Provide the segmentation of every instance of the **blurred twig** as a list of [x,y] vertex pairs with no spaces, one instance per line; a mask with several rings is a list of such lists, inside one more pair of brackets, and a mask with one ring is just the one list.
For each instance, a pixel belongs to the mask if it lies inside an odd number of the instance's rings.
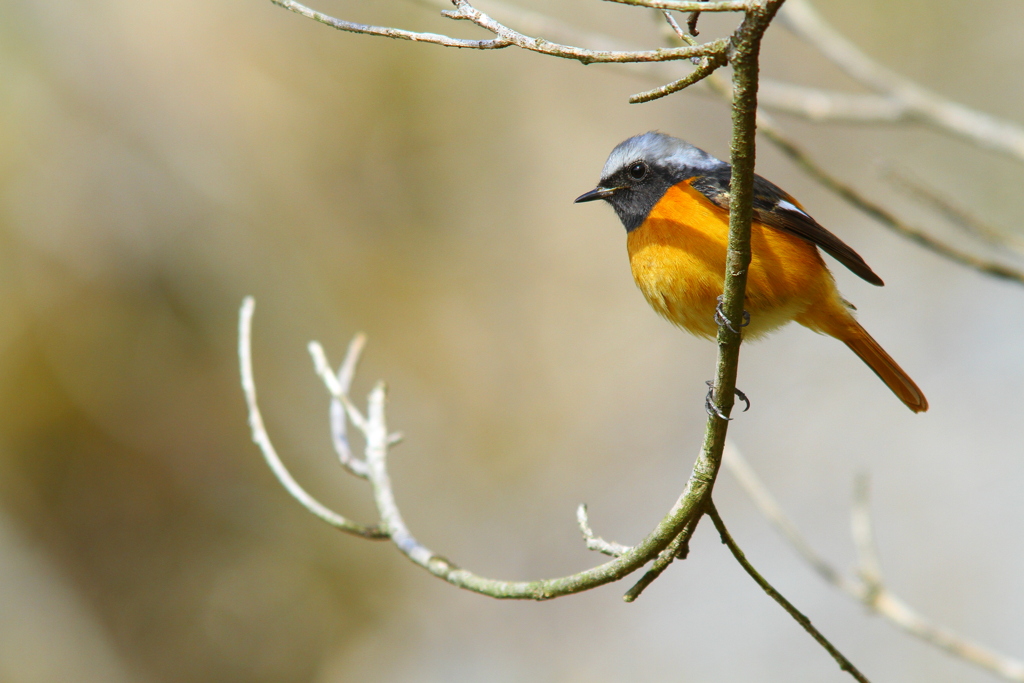
[[347,435],[347,423],[346,414],[358,427],[365,428],[366,422],[356,407],[348,400],[348,396],[355,370],[366,341],[365,334],[359,333],[351,341],[344,361],[336,375],[331,369],[321,345],[313,341],[308,346],[317,372],[324,382],[332,396],[330,411],[330,420],[333,445],[342,465],[353,474],[366,479],[368,475],[366,461],[353,456]]
[[910,196],[940,213],[949,223],[959,228],[968,234],[994,247],[1010,250],[1019,255],[1024,255],[1024,240],[1016,236],[985,223],[977,217],[951,201],[937,191],[916,180],[911,179],[905,171],[889,168],[885,175]]
[[[780,130],[769,115],[759,111],[757,121],[758,131],[772,142],[778,149],[804,169],[807,174],[853,206],[896,233],[939,255],[955,262],[991,276],[1024,284],[1024,272],[1002,264],[970,254],[922,230],[903,221],[890,211],[827,171],[804,150]],[[731,88],[725,80],[711,74],[705,81],[710,88],[725,98],[731,98]]]
[[815,47],[819,52],[860,83],[883,94],[902,109],[902,119],[919,120],[939,129],[956,135],[982,147],[1002,152],[1024,163],[1024,129],[1017,125],[977,111],[946,99],[901,76],[872,59],[825,21],[808,0],[790,0],[780,16],[788,28]]
[[977,644],[925,619],[885,587],[875,548],[868,505],[866,480],[859,482],[856,491],[853,518],[854,533],[859,559],[858,578],[847,577],[816,553],[784,512],[750,465],[733,444],[728,443],[723,462],[764,517],[782,534],[804,560],[826,581],[896,626],[916,637],[937,647],[956,657],[995,673],[1011,681],[1024,682],[1024,663]]
[[896,233],[941,256],[990,276],[1024,285],[1024,272],[1006,265],[965,252],[915,226],[910,225],[848,184],[828,172],[795,143],[783,134],[763,115],[759,120],[759,130],[785,154],[802,167],[810,176],[855,207]]

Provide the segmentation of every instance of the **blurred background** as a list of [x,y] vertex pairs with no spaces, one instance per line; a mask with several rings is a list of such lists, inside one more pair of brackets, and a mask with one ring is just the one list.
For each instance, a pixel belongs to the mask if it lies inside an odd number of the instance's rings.
[[[337,363],[355,331],[370,336],[355,394],[386,378],[391,388],[389,423],[407,435],[391,462],[397,495],[413,531],[432,549],[483,575],[521,580],[571,573],[600,562],[580,541],[573,510],[587,501],[597,533],[628,544],[645,534],[677,498],[701,441],[705,380],[713,375],[714,344],[688,337],[653,314],[631,281],[621,226],[608,206],[571,202],[594,185],[609,149],[631,134],[658,128],[726,157],[730,122],[724,103],[697,90],[636,107],[626,97],[656,85],[619,66],[588,66],[511,49],[481,53],[343,34],[264,2],[4,1],[0,33],[0,680],[7,682],[342,681],[846,681],[845,673],[745,576],[704,522],[689,555],[630,606],[620,600],[631,581],[544,604],[501,602],[457,590],[424,574],[387,545],[342,536],[304,512],[275,482],[250,441],[235,356],[237,311],[243,295],[255,295],[254,367],[270,435],[298,479],[325,503],[358,520],[374,521],[368,488],[339,469],[330,450],[326,395],[312,371],[305,343],[319,339]],[[915,417],[841,344],[794,326],[743,350],[739,382],[754,406],[733,423],[731,435],[817,548],[843,568],[854,565],[848,508],[855,475],[870,472],[881,556],[891,588],[935,621],[1017,657],[1024,657],[1024,470],[1022,421],[1024,288],[957,266],[901,239],[824,191],[763,140],[757,166],[862,254],[888,284],[875,289],[838,267],[836,278],[867,327],[927,392],[932,410]],[[1024,7],[1008,0],[980,4],[817,0],[835,26],[882,62],[963,104],[1021,123]],[[894,189],[881,172],[893,164],[1004,231],[1022,233],[1024,165],[917,126],[818,125],[780,115],[781,126],[828,169],[933,233],[984,256],[990,252]],[[746,554],[869,676],[892,681],[987,681],[993,678],[904,635],[821,582],[776,535],[726,472],[715,500]],[[523,5],[642,46],[664,44],[649,12],[592,0],[523,1]],[[766,77],[857,92],[857,86],[777,24],[763,47]],[[483,33],[410,2],[321,0],[315,8],[351,20],[477,37]],[[702,39],[729,32],[736,18],[704,17]]]

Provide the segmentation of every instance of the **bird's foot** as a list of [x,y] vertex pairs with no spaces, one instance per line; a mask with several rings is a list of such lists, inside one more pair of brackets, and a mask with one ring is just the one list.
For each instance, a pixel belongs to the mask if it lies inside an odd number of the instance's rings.
[[[710,380],[705,382],[709,388],[706,395],[705,404],[706,412],[710,415],[716,416],[723,420],[729,420],[733,419],[724,415],[718,407],[714,400],[715,388],[713,381]],[[745,393],[738,388],[734,388],[734,393],[739,399],[745,403],[744,412],[748,411],[751,405],[749,400]]]
[[[715,310],[714,321],[720,326],[724,326],[735,334],[740,334],[732,325],[722,310],[723,299],[723,295],[719,295],[717,298],[718,303]],[[745,309],[742,316],[743,320],[740,326],[741,328],[749,325],[751,318],[749,313]]]

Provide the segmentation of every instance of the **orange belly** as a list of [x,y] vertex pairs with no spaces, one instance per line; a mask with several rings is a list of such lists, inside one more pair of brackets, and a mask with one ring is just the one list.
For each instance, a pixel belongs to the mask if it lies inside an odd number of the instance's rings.
[[[651,306],[668,320],[696,335],[712,338],[718,333],[714,315],[718,297],[723,290],[729,215],[683,181],[670,188],[639,227],[628,233],[627,246],[634,279]],[[835,288],[833,279],[814,245],[802,239],[754,222],[751,231],[752,260],[748,272],[745,307],[752,317],[749,326],[743,329],[745,338],[750,339],[764,335],[803,315],[809,309],[826,309],[847,318],[846,306]]]

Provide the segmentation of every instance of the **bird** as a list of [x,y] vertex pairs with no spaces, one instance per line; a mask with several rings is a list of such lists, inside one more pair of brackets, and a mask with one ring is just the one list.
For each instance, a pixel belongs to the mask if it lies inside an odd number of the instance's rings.
[[[652,308],[670,322],[699,337],[714,338],[723,319],[717,312],[723,290],[729,223],[731,165],[679,138],[654,131],[628,138],[611,150],[597,187],[575,199],[576,203],[605,200],[613,207],[627,231],[627,247],[633,279]],[[748,269],[742,334],[745,341],[760,338],[792,321],[845,343],[913,413],[924,412],[930,407],[921,389],[855,319],[855,307],[840,295],[832,275],[819,252],[819,248],[867,282],[880,287],[884,282],[853,249],[813,219],[799,202],[764,177],[754,175],[751,261]]]

